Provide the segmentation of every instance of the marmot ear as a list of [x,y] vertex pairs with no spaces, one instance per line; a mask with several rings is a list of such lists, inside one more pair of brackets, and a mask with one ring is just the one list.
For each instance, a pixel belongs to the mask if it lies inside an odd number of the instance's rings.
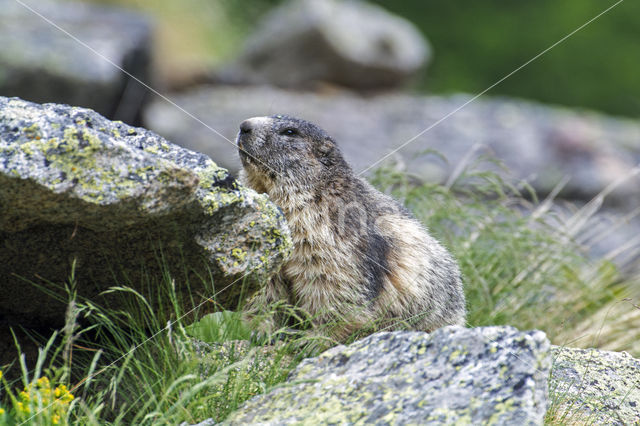
[[322,156],[326,156],[332,152],[335,147],[335,143],[330,139],[323,139],[321,143],[318,146],[318,153]]
[[335,149],[335,143],[330,139],[325,139],[317,145],[316,151],[316,155],[319,161],[327,167],[331,167],[334,162],[332,153]]

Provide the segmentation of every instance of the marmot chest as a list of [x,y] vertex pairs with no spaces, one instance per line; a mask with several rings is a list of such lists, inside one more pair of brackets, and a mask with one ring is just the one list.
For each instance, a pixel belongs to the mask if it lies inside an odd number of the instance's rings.
[[341,287],[347,282],[354,283],[358,281],[359,271],[358,253],[353,250],[352,244],[340,238],[332,221],[329,214],[319,209],[315,211],[304,210],[291,212],[285,212],[291,233],[294,247],[291,256],[284,266],[283,271],[285,277],[293,284],[294,288],[306,285],[334,286]]

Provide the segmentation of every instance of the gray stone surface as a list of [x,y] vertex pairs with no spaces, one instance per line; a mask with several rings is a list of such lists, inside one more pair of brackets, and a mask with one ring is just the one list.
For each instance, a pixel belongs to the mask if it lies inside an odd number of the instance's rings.
[[549,414],[551,419],[560,423],[626,425],[640,424],[640,360],[635,359],[625,352],[612,352],[593,349],[556,348],[553,350],[554,359],[550,384],[550,397],[552,404]]
[[[453,114],[472,98],[468,95],[436,96],[414,96],[399,94],[385,94],[365,97],[345,92],[295,92],[266,87],[203,87],[173,97],[179,104],[228,138],[234,139],[240,123],[244,118],[282,113],[300,117],[316,123],[333,136],[356,171],[362,171],[374,164],[389,152],[410,142],[386,160],[399,162],[410,172],[424,178],[442,180],[468,156],[485,154],[497,157],[519,178],[527,178],[543,194],[548,193],[567,175],[570,179],[561,194],[570,198],[590,199],[612,183],[627,178],[609,197],[617,202],[635,208],[640,202],[640,176],[629,177],[640,160],[640,122],[524,101],[499,98],[486,98],[475,100]],[[233,171],[240,167],[235,147],[164,101],[154,101],[144,117],[148,127],[180,144],[215,156],[223,166]],[[423,153],[428,150],[437,150],[449,160],[447,164]]]
[[378,333],[347,346],[339,346],[325,352],[318,357],[304,360],[292,373],[285,384],[250,400],[228,418],[226,424],[373,424],[542,424],[546,409],[547,379],[550,366],[549,343],[542,331],[520,332],[511,327],[492,327],[469,329],[458,327],[446,327],[429,334],[417,332]]
[[[199,423],[192,425],[193,426],[212,426],[216,424],[216,423],[213,419],[209,418],[211,419],[207,419]],[[184,422],[179,425],[181,426],[188,426],[189,424],[185,422]]]
[[375,89],[403,85],[420,70],[430,58],[430,47],[422,35],[409,21],[391,14],[380,7],[359,1],[319,0],[294,0],[283,3],[265,17],[250,36],[234,64],[220,73],[224,79],[245,83],[268,83],[288,87],[308,87],[319,82],[327,82],[358,89]]
[[[149,83],[151,51],[151,25],[147,18],[132,12],[82,3],[56,0],[21,0],[28,8],[13,0],[0,0],[0,95],[15,96],[37,102],[57,102],[91,108],[106,116],[135,124],[139,121],[141,108],[147,98],[147,90],[97,54],[103,55],[117,65],[144,81]],[[88,45],[99,54],[93,52],[81,43]]]
[[[251,272],[250,277],[267,276],[276,271],[290,249],[290,237],[281,211],[264,196],[241,186],[223,169],[206,156],[177,146],[147,130],[109,121],[91,110],[57,104],[40,105],[13,98],[0,98],[0,293],[0,320],[28,326],[59,325],[64,318],[65,306],[24,280],[29,280],[59,294],[65,293],[48,281],[61,285],[69,278],[72,261],[76,261],[76,277],[79,295],[103,301],[98,294],[114,284],[127,284],[146,294],[166,269],[174,279],[178,290],[190,298],[209,297]],[[253,281],[246,278],[217,295],[217,302],[236,309],[241,288]]]

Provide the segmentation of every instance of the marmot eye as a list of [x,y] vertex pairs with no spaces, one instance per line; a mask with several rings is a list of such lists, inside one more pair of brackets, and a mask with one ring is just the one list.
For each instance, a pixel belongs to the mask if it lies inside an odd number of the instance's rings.
[[298,131],[296,129],[292,128],[287,128],[281,131],[280,132],[281,135],[293,136],[298,135]]

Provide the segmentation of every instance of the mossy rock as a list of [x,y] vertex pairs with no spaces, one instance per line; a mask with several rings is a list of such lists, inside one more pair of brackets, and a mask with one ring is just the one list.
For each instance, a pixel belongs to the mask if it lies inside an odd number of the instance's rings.
[[178,295],[191,303],[210,298],[216,307],[237,308],[241,293],[249,295],[257,284],[277,271],[291,249],[289,232],[281,211],[264,196],[242,186],[228,173],[206,156],[180,147],[147,130],[108,120],[91,110],[56,104],[39,105],[16,98],[0,98],[0,308],[5,322],[33,327],[62,324],[65,311],[63,284],[68,281],[74,264],[78,295],[105,302],[100,294],[113,285],[133,286],[150,300],[156,300],[157,285],[168,273],[174,281]]

